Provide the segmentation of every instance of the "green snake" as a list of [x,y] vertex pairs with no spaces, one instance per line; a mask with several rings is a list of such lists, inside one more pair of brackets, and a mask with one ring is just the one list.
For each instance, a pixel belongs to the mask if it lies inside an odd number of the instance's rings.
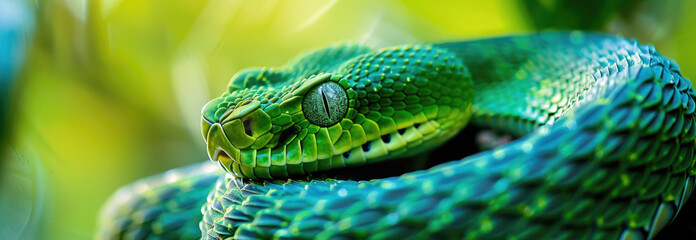
[[[629,239],[651,239],[675,217],[690,195],[694,181],[695,91],[673,61],[660,55],[654,48],[618,37],[585,32],[545,32],[535,34],[436,44],[415,44],[375,49],[361,44],[340,44],[302,54],[284,66],[243,70],[234,76],[223,95],[210,101],[202,110],[202,131],[211,160],[145,179],[120,189],[105,206],[97,237],[110,239],[183,238],[224,239]],[[466,142],[447,142],[464,129],[486,129],[516,137],[513,141],[493,149],[471,154],[460,160],[434,158],[437,151],[461,152],[476,147]],[[422,161],[437,161],[433,167],[424,170]],[[332,177],[332,173],[346,170],[349,177]],[[420,170],[402,173],[404,167],[420,166]],[[350,177],[353,173],[364,175],[356,181]],[[451,147],[433,151],[446,142]],[[378,174],[395,169],[397,173]],[[475,138],[464,131],[464,138]]]

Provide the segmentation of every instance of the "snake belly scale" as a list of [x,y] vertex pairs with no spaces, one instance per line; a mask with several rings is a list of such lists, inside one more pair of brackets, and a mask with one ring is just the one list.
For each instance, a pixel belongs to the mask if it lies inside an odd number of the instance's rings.
[[[677,215],[692,191],[694,181],[695,91],[673,61],[660,55],[654,48],[614,36],[580,32],[546,32],[535,34],[436,44],[415,44],[377,49],[357,44],[340,44],[302,54],[282,67],[247,69],[234,76],[223,95],[209,102],[202,110],[202,130],[211,160],[147,179],[120,189],[104,207],[99,238],[312,239],[651,239]],[[513,141],[494,149],[397,176],[360,181],[319,178],[322,173],[340,168],[363,169],[404,164],[404,160],[426,155],[468,126],[489,129],[519,137]]]

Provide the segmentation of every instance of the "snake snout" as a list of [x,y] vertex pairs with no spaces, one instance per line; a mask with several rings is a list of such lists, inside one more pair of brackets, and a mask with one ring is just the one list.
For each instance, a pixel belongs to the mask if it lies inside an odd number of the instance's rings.
[[255,176],[249,170],[260,165],[267,168],[269,161],[258,160],[257,153],[259,152],[268,154],[270,151],[269,143],[275,135],[271,130],[273,125],[271,118],[260,106],[260,102],[252,99],[247,100],[243,100],[226,109],[219,117],[212,121],[204,116],[202,120],[203,134],[206,141],[208,154],[211,160],[217,162],[225,169],[229,172],[239,176]]
[[227,169],[231,166],[232,162],[238,160],[239,156],[240,150],[232,144],[225,131],[220,123],[214,123],[209,129],[206,136],[207,148],[208,154],[211,160],[218,162],[223,168]]

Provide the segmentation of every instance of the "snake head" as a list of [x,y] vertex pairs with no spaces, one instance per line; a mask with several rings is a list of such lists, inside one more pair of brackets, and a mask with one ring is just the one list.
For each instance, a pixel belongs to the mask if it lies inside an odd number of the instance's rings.
[[203,108],[202,127],[210,158],[231,173],[239,177],[259,179],[274,179],[305,175],[315,172],[410,156],[439,145],[453,135],[468,122],[473,98],[468,71],[454,55],[428,46],[419,46],[365,51],[364,47],[343,47],[330,48],[305,55],[286,67],[244,70],[233,77],[226,93],[210,102]]
[[[305,167],[303,162],[312,162],[318,159],[325,159],[333,157],[333,151],[329,151],[327,126],[333,125],[344,118],[348,109],[348,99],[345,88],[337,82],[342,76],[327,74],[312,75],[293,84],[278,87],[258,85],[242,88],[237,87],[236,83],[245,81],[244,85],[249,85],[249,75],[258,80],[273,75],[272,71],[264,70],[250,70],[236,76],[229,87],[230,91],[219,98],[212,100],[204,107],[202,121],[203,135],[207,142],[209,157],[220,164],[229,172],[241,177],[269,179],[304,174]],[[309,120],[304,116],[309,114]]]

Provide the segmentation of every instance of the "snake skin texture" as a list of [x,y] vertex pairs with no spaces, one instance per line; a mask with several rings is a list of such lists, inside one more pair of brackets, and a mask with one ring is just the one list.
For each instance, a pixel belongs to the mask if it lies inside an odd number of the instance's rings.
[[198,226],[202,216],[200,211],[201,207],[206,201],[206,195],[212,190],[215,183],[224,173],[216,165],[208,161],[175,169],[156,175],[145,178],[118,190],[105,204],[99,219],[100,227],[94,239],[197,239],[201,236]]
[[[282,67],[245,70],[234,76],[224,94],[203,107],[202,128],[212,162],[195,165],[206,170],[217,164],[229,174],[211,171],[174,170],[201,174],[163,183],[126,186],[115,195],[123,200],[107,203],[105,211],[101,225],[104,238],[159,238],[169,231],[190,233],[197,224],[200,231],[194,238],[221,239],[653,239],[679,212],[691,194],[694,182],[694,140],[696,136],[694,91],[689,80],[683,77],[676,63],[660,55],[654,48],[618,37],[582,32],[548,32],[536,34],[437,44],[417,44],[375,49],[357,44],[341,44],[306,53]],[[414,159],[433,160],[433,151],[465,128],[488,129],[517,138],[506,144],[458,159],[440,159],[436,166],[386,177],[363,176],[360,180],[326,178],[326,173],[348,169],[359,172],[389,170]],[[446,151],[462,151],[472,146],[456,145]],[[178,212],[187,217],[165,217]],[[191,205],[181,205],[191,195]],[[194,235],[175,234],[183,239]]]

